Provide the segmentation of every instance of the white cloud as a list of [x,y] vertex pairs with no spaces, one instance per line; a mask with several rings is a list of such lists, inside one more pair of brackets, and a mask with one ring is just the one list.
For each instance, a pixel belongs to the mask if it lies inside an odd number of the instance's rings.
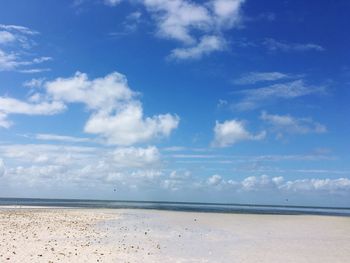
[[278,192],[282,193],[311,194],[319,194],[323,193],[328,194],[342,195],[350,193],[350,179],[346,178],[342,178],[332,179],[328,178],[324,179],[306,179],[286,180],[283,176],[271,177],[266,175],[258,176],[250,176],[245,178],[240,181],[228,180],[223,179],[220,175],[215,175],[208,178],[205,185],[215,187],[216,189],[229,190],[233,190],[237,192],[268,192],[271,194]]
[[0,49],[0,71],[10,70],[14,69],[19,66],[20,66],[22,62],[18,61],[18,59],[16,55],[12,53],[7,53]]
[[216,124],[214,128],[214,140],[212,145],[218,147],[227,147],[241,141],[248,140],[260,140],[264,139],[266,135],[266,131],[262,131],[255,135],[247,131],[245,127],[244,122],[236,120],[228,120],[221,123],[216,120]]
[[13,32],[17,32],[28,35],[35,35],[40,33],[36,31],[28,28],[28,27],[21,26],[15,25],[8,25],[0,24],[0,29],[9,31]]
[[118,165],[118,166],[127,167],[142,167],[150,165],[157,164],[160,160],[160,154],[157,148],[153,146],[150,146],[146,148],[137,148],[133,147],[125,148],[117,148],[117,149],[113,151],[113,158]]
[[0,97],[0,127],[9,128],[13,123],[7,119],[10,114],[38,115],[53,115],[61,112],[66,109],[65,105],[61,102],[55,101],[44,101],[37,103],[33,103],[6,97]]
[[183,151],[187,149],[186,147],[180,146],[169,146],[171,147],[167,147],[162,150],[166,151],[173,152]]
[[37,115],[53,115],[61,112],[65,110],[66,108],[64,104],[60,102],[56,101],[45,101],[38,103],[33,103],[22,101],[16,99],[5,97],[0,97],[0,127],[8,128],[12,125],[11,121],[7,120],[8,115],[11,114]]
[[5,31],[0,31],[0,44],[10,43],[11,42],[15,41],[16,38],[15,37],[12,33]]
[[24,87],[33,88],[38,88],[42,87],[43,84],[45,80],[45,78],[34,78],[28,81],[25,81],[23,84]]
[[211,186],[215,186],[221,183],[222,181],[222,177],[219,175],[216,174],[212,176],[207,179],[207,184]]
[[6,174],[4,180],[10,182],[14,185],[33,186],[57,187],[60,186],[68,187],[77,186],[80,188],[90,186],[95,188],[96,186],[117,185],[126,188],[133,184],[136,187],[155,187],[159,186],[162,173],[158,168],[160,164],[160,155],[158,150],[155,146],[150,146],[146,148],[119,148],[115,149],[80,146],[72,146],[48,144],[28,144],[26,145],[0,145],[0,155],[12,165],[6,169]]
[[191,30],[194,29],[199,29],[197,30],[208,28],[210,23],[210,18],[209,11],[204,6],[185,0],[176,0],[172,1],[162,0],[143,0],[144,4],[154,17],[158,27],[158,35],[162,37],[178,40],[186,44],[194,44],[196,41],[195,37],[191,35]]
[[203,56],[211,53],[214,51],[219,51],[224,49],[225,47],[225,40],[220,37],[216,36],[204,36],[197,44],[196,46],[177,48],[171,51],[170,57],[172,58],[181,59],[199,59]]
[[57,101],[44,101],[40,103],[30,103],[23,101],[11,98],[5,97],[0,97],[0,112],[7,114],[14,114],[37,115],[52,115],[61,112],[66,109],[65,105],[61,102]]
[[179,125],[179,117],[169,114],[162,114],[144,118],[141,103],[133,102],[126,105],[120,110],[111,114],[102,111],[94,114],[90,117],[85,126],[84,131],[93,134],[99,134],[106,138],[108,143],[120,145],[133,145],[131,144],[146,142],[155,138],[166,137]]
[[238,0],[215,0],[210,2],[213,6],[213,11],[216,16],[217,22],[220,26],[228,28],[236,24],[240,23],[240,10],[241,6],[244,1]]
[[[36,57],[28,51],[35,46],[35,42],[32,40],[33,36],[39,33],[26,27],[13,25],[6,25],[0,24],[0,29],[3,31],[0,31],[0,71],[15,71],[26,73],[34,73],[38,71],[38,69],[27,68],[34,65],[46,62],[52,59],[51,57]],[[5,50],[2,46],[6,47]]]
[[326,126],[314,121],[310,118],[296,118],[289,115],[278,115],[268,114],[267,112],[263,111],[260,118],[268,123],[272,126],[274,130],[278,132],[289,133],[301,134],[314,133],[325,133],[327,130]]
[[0,177],[4,176],[5,172],[5,166],[3,161],[0,157]]
[[[345,177],[339,178],[305,178],[293,180],[287,180],[280,176],[271,177],[266,175],[258,176],[251,176],[237,180],[216,174],[205,178],[195,175],[186,170],[166,170],[160,169],[162,161],[158,149],[153,146],[142,148],[133,147],[112,149],[82,146],[71,146],[48,144],[7,145],[0,145],[0,174],[2,183],[10,182],[13,188],[19,185],[26,187],[76,187],[80,189],[87,187],[94,189],[108,189],[108,185],[119,190],[140,189],[144,190],[151,189],[157,191],[162,189],[184,193],[188,191],[192,194],[213,190],[228,194],[242,194],[254,192],[286,194],[303,194],[319,196],[324,195],[338,195],[342,196],[350,194],[350,179]],[[6,163],[6,174],[4,163]]]
[[102,78],[97,78],[93,80],[89,80],[86,74],[77,72],[72,78],[59,78],[45,84],[47,93],[56,100],[61,100],[68,103],[83,103],[93,112],[84,127],[84,131],[88,133],[100,135],[107,140],[107,143],[121,145],[133,145],[131,144],[146,142],[155,138],[170,136],[171,131],[178,127],[179,117],[169,114],[162,114],[151,117],[144,117],[141,102],[135,99],[136,93],[129,88],[125,76],[116,72],[110,74]]
[[5,128],[9,128],[12,124],[12,122],[7,119],[7,114],[0,112],[0,127]]
[[111,6],[115,6],[119,5],[122,0],[104,0],[104,3],[107,5]]
[[293,51],[297,52],[312,51],[323,51],[326,49],[325,48],[317,44],[311,43],[291,43],[281,42],[271,38],[267,38],[263,43],[269,50],[274,51],[292,52]]
[[240,78],[236,80],[234,80],[234,84],[244,85],[249,84],[254,84],[260,82],[274,81],[279,80],[291,78],[292,76],[289,75],[284,73],[278,72],[251,72],[249,73],[244,75]]
[[261,177],[252,176],[245,178],[241,183],[241,189],[247,191],[251,191],[262,190],[278,188],[278,187],[283,181],[283,177],[276,177],[270,178],[270,177],[266,175],[259,176]]
[[238,92],[243,95],[243,99],[233,107],[238,110],[251,110],[259,107],[263,105],[264,103],[278,99],[292,99],[308,95],[315,94],[321,94],[325,92],[325,87],[323,86],[318,87],[306,85],[303,80],[296,80],[291,82],[274,84],[269,86],[255,89],[249,89]]
[[84,142],[88,142],[92,141],[91,139],[87,138],[76,137],[59,135],[55,134],[36,134],[35,137],[35,139],[39,140],[56,141],[66,142],[75,143]]
[[186,188],[191,188],[191,184],[193,184],[193,180],[191,183],[192,176],[191,178],[191,173],[188,171],[181,171],[173,170],[168,177],[162,178],[162,180],[160,184],[162,188],[173,191],[173,192],[185,189]]
[[126,79],[124,75],[115,72],[103,78],[98,78],[90,81],[85,73],[77,73],[73,78],[64,79],[60,78],[46,84],[47,92],[56,99],[71,103],[78,102],[86,104],[93,112],[86,124],[84,130],[86,133],[98,134],[106,138],[108,143],[122,145],[129,145],[147,141],[157,137],[169,136],[172,130],[178,126],[179,118],[169,114],[159,115],[144,118],[142,106],[140,102],[134,98],[136,94],[128,87]]
[[[224,35],[224,31],[237,27],[241,21],[241,7],[245,0],[213,0],[202,3],[198,3],[187,0],[175,0],[171,1],[165,0],[143,0],[140,1],[151,15],[156,24],[157,29],[156,34],[158,37],[175,40],[181,43],[182,46],[171,51],[170,58],[179,59],[198,59],[207,54],[224,49],[226,42]],[[105,1],[108,3],[113,1]]]
[[[126,17],[126,18],[123,24],[124,28],[124,34],[135,32],[137,29],[142,20],[142,13],[138,11],[136,11],[131,13]],[[119,33],[111,33],[112,37],[114,35],[123,34],[123,32]]]
[[3,71],[18,70],[18,72],[27,73],[35,73],[40,72],[44,70],[44,71],[47,69],[17,69],[23,66],[31,66],[31,65],[43,63],[43,62],[51,60],[51,58],[47,57],[42,57],[34,58],[33,60],[29,61],[24,60],[15,53],[13,52],[8,53],[0,49],[0,71]]
[[4,157],[4,158],[8,158],[18,163],[22,166],[28,164],[37,163],[53,165],[63,165],[85,163],[85,162],[89,163],[93,162],[96,157],[97,149],[92,147],[70,146],[65,145],[43,144],[14,144],[10,145],[0,145],[0,155]]
[[82,103],[88,106],[89,109],[94,110],[101,110],[108,112],[120,106],[119,103],[132,99],[132,97],[136,94],[128,87],[126,77],[118,72],[114,72],[105,76],[105,77],[89,80],[87,75],[83,73],[77,72],[73,77],[67,78],[58,78],[53,81],[45,82],[46,92],[56,100],[63,101],[69,103]]
[[346,178],[331,179],[327,178],[328,179],[300,179],[292,181],[289,181],[279,187],[282,189],[295,192],[326,192],[334,194],[342,194],[350,192],[350,179]]
[[42,57],[34,58],[33,60],[33,64],[36,64],[52,60],[52,57],[44,56],[46,57]]
[[[89,80],[87,75],[83,73],[77,72],[73,77],[67,78],[57,78],[56,80],[47,82],[43,85],[45,93],[36,93],[28,99],[32,102],[21,101],[16,99],[0,97],[0,109],[2,126],[10,126],[6,119],[6,115],[10,114],[45,115],[50,115],[58,113],[64,110],[69,103],[82,103],[92,112],[84,128],[85,132],[99,135],[105,139],[109,144],[126,145],[130,145],[138,143],[143,143],[161,137],[168,137],[174,129],[176,129],[180,120],[177,115],[165,114],[161,114],[150,117],[144,117],[141,102],[135,98],[137,93],[131,90],[128,85],[126,77],[120,73],[114,72],[103,77]],[[31,86],[38,83],[36,81],[26,84]]]

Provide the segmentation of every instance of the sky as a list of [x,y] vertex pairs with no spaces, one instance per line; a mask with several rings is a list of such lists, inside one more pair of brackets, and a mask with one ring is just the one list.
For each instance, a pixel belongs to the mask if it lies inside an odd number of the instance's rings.
[[181,201],[325,206],[350,206],[350,64],[349,1],[301,1],[211,0],[205,1],[173,0],[99,0],[51,1],[3,0],[0,4],[0,197],[76,198],[134,200]]

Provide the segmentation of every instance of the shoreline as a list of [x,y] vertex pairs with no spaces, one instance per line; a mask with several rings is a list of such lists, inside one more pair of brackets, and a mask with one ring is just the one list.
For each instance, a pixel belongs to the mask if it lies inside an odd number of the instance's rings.
[[114,209],[70,208],[32,207],[20,208],[16,207],[4,209],[0,206],[0,261],[11,262],[153,262],[241,262],[254,263],[258,258],[260,262],[303,262],[312,263],[335,262],[344,263],[350,256],[350,217],[306,215],[272,215],[208,213],[151,210],[147,209]]

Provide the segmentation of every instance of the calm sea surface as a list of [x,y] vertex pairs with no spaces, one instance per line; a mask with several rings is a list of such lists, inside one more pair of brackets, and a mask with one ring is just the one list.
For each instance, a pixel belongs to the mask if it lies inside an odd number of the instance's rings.
[[15,205],[24,206],[42,206],[76,208],[101,208],[120,209],[124,208],[135,209],[152,209],[161,210],[184,211],[207,212],[232,213],[274,214],[297,215],[305,214],[312,215],[327,215],[350,216],[350,208],[338,207],[322,207],[300,206],[289,206],[267,205],[234,204],[206,203],[165,202],[132,201],[95,200],[62,199],[38,199],[6,198],[0,198],[0,206],[11,206]]

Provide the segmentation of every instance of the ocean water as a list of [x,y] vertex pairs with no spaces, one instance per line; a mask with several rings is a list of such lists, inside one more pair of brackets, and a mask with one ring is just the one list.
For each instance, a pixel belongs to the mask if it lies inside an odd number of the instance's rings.
[[98,200],[61,199],[45,199],[23,198],[0,198],[0,206],[46,206],[55,207],[78,208],[96,208],[119,209],[151,209],[160,210],[181,211],[204,212],[229,213],[266,214],[299,215],[325,215],[346,216],[350,216],[350,208],[344,207],[323,207],[301,206],[290,206],[268,205],[238,204],[208,203],[172,202],[131,201]]

